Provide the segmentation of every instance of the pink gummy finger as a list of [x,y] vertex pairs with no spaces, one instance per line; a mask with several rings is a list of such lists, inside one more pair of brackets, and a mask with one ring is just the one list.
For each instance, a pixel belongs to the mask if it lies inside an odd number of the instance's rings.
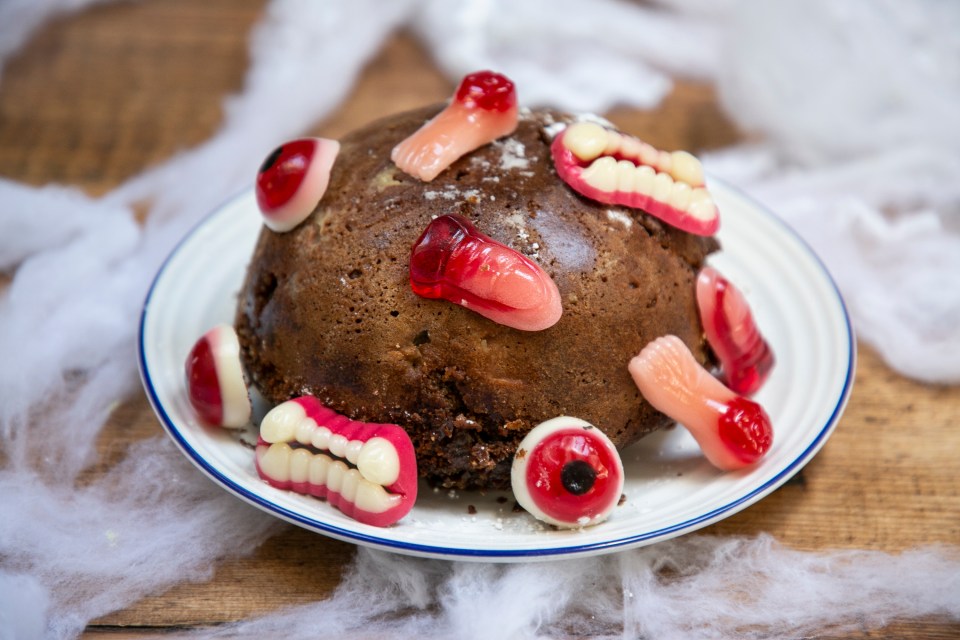
[[252,409],[240,359],[240,344],[233,326],[222,324],[208,330],[195,344],[185,361],[185,375],[189,401],[202,420],[211,425],[231,427],[243,427],[250,419]]
[[768,377],[775,363],[774,354],[758,329],[744,295],[712,267],[704,267],[697,278],[696,295],[702,324],[709,344],[720,360],[725,382],[735,392],[744,395],[752,395],[761,387]]
[[455,215],[444,215],[433,220],[413,246],[410,261],[410,282],[414,293],[426,298],[446,300],[470,309],[500,324],[527,331],[538,331],[554,325],[562,315],[562,301],[556,285],[547,273],[529,258],[481,233],[465,218]]
[[397,425],[354,421],[329,409],[313,397],[303,396],[278,405],[263,418],[256,450],[256,468],[261,478],[274,487],[324,499],[348,516],[366,524],[383,527],[397,522],[411,510],[417,498],[417,466],[413,445],[405,430]]
[[705,236],[713,235],[719,229],[719,213],[710,193],[705,187],[703,171],[699,160],[685,151],[666,152],[658,150],[634,137],[610,130],[592,122],[577,122],[569,126],[555,137],[551,145],[551,152],[557,173],[569,186],[582,195],[599,202],[638,208],[684,231]]
[[696,440],[707,459],[718,468],[725,470],[735,470],[755,463],[771,448],[773,437],[772,427],[768,416],[760,405],[729,390],[698,363],[684,343],[673,335],[658,338],[647,345],[628,365],[628,369],[641,393],[652,406],[684,426]]
[[513,83],[503,75],[488,71],[481,71],[469,75],[464,78],[449,105],[417,131],[401,142],[392,150],[391,158],[401,170],[425,182],[429,182],[462,156],[515,130],[518,120],[517,96]]
[[257,201],[266,225],[275,232],[286,232],[297,226],[311,214],[322,198],[328,186],[332,168],[341,146],[338,141],[320,138],[304,138],[288,142],[274,150],[266,159],[258,171],[255,188]]

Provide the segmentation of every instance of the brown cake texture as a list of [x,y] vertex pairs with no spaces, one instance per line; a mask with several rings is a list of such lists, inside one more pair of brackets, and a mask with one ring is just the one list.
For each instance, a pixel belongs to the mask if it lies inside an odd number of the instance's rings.
[[[516,132],[464,156],[428,184],[406,174],[390,162],[391,149],[439,111],[438,105],[380,120],[343,138],[326,195],[311,216],[288,234],[262,229],[240,294],[236,322],[245,369],[252,383],[273,403],[308,394],[351,419],[398,424],[407,430],[415,446],[419,473],[436,487],[509,489],[511,461],[523,436],[540,422],[562,415],[576,416],[599,427],[621,448],[671,422],[644,401],[627,372],[627,362],[652,340],[664,334],[678,335],[704,364],[710,360],[695,301],[695,275],[707,255],[718,248],[716,241],[677,230],[638,210],[598,203],[576,194],[555,173],[549,149],[550,133],[573,118],[556,112],[522,110]],[[503,326],[449,301],[418,298],[409,285],[410,248],[434,217],[452,213],[464,216],[481,232],[534,260],[553,278],[562,296],[563,314],[559,322],[544,331],[528,332]]]

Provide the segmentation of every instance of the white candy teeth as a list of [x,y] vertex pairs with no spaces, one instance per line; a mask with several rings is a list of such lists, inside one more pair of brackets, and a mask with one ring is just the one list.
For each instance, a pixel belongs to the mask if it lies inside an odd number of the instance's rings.
[[603,191],[610,192],[615,191],[617,187],[617,173],[616,175],[617,161],[611,156],[602,156],[596,160],[588,167],[583,172],[582,176],[585,181],[592,186]]
[[634,190],[634,186],[636,173],[636,166],[631,162],[626,160],[622,160],[616,163],[616,180],[617,190],[625,192],[630,192]]
[[260,435],[267,443],[288,442],[294,441],[299,425],[306,419],[306,411],[296,402],[286,402],[275,407],[266,414],[261,423],[260,430]]
[[291,482],[298,483],[304,483],[308,481],[309,475],[309,467],[313,456],[308,450],[301,448],[292,450],[289,460],[289,478]]
[[361,509],[373,513],[381,513],[393,507],[401,501],[401,497],[397,495],[388,494],[381,486],[367,481],[359,481],[354,499],[354,504]]
[[642,165],[636,169],[636,174],[634,184],[634,191],[641,194],[649,195],[653,192],[656,173],[654,169],[647,165]]
[[348,441],[346,437],[340,434],[334,434],[329,438],[328,448],[331,453],[338,458],[346,458],[345,452]]
[[686,209],[691,201],[692,188],[684,182],[677,182],[674,185],[667,202],[671,206],[682,211]]
[[315,428],[309,441],[310,445],[317,449],[324,450],[328,450],[330,440],[333,434],[330,429],[324,426],[320,426]]
[[608,133],[606,129],[593,122],[578,122],[569,126],[564,134],[563,144],[579,159],[584,162],[588,162],[603,154],[608,145]]
[[272,444],[268,447],[258,462],[263,472],[273,480],[282,483],[290,481],[290,457],[292,453],[292,448],[287,444],[282,442]]
[[673,179],[667,174],[662,172],[656,174],[653,183],[653,190],[651,195],[656,201],[665,202],[668,200],[673,189],[674,183]]
[[359,455],[365,443],[359,440],[350,440],[345,447],[345,457],[352,465],[357,465]]
[[375,437],[367,441],[360,450],[356,463],[359,472],[369,481],[383,486],[390,486],[399,479],[400,467],[400,460],[395,448],[390,442],[383,438]]
[[371,483],[388,487],[396,482],[400,473],[400,459],[393,445],[384,438],[374,437],[367,441],[351,440],[340,434],[334,434],[326,426],[317,426],[299,403],[289,402],[278,405],[265,416],[261,424],[260,433],[263,440],[271,444],[261,462],[264,471],[277,481],[308,482],[312,484],[329,486],[331,482],[340,482],[348,466],[333,472],[334,480],[329,480],[331,469],[338,464],[343,466],[342,462],[321,454],[314,455],[306,449],[290,447],[288,443],[295,442],[323,451],[329,451],[332,456],[345,459],[356,466],[360,476]]
[[692,187],[698,187],[704,184],[704,175],[701,162],[695,157],[686,151],[676,151],[671,154],[672,158],[672,167],[670,172],[677,181],[686,183]]
[[332,460],[328,456],[321,454],[313,456],[310,462],[308,479],[309,483],[315,486],[326,486],[328,473]]

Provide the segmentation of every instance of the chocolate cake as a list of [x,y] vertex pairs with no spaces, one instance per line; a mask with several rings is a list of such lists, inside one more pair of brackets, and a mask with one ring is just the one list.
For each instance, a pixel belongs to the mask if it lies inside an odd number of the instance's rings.
[[[600,427],[619,448],[671,422],[644,400],[627,371],[627,362],[652,340],[667,333],[678,336],[703,364],[711,358],[696,309],[695,278],[707,255],[718,248],[715,239],[678,230],[635,208],[603,204],[577,194],[556,173],[550,152],[551,134],[574,118],[549,111],[522,111],[515,132],[464,156],[428,183],[406,174],[391,161],[391,149],[440,110],[438,106],[388,117],[343,138],[324,198],[309,219],[285,234],[263,228],[241,289],[236,320],[243,364],[252,384],[272,403],[307,394],[350,419],[399,424],[414,442],[420,476],[443,488],[509,488],[511,461],[523,436],[538,423],[562,415],[574,416]],[[462,215],[482,233],[531,259],[553,279],[561,295],[563,312],[558,323],[541,331],[523,331],[500,324],[452,302],[421,298],[410,289],[410,251],[432,219],[448,214]]]

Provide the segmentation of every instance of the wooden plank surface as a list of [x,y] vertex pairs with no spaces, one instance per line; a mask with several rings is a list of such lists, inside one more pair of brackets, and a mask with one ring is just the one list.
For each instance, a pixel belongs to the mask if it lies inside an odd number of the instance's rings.
[[[33,184],[60,183],[77,185],[92,193],[103,193],[139,171],[209,137],[220,123],[222,99],[240,89],[247,64],[247,32],[262,12],[262,0],[155,0],[101,6],[44,27],[5,68],[0,83],[0,175]],[[871,350],[862,347],[855,388],[847,411],[828,445],[794,480],[756,505],[705,530],[718,535],[769,533],[785,544],[802,549],[859,548],[894,552],[927,543],[960,543],[960,486],[957,457],[960,447],[960,388],[914,384],[889,370]],[[223,563],[207,583],[181,585],[93,622],[84,637],[136,639],[160,631],[216,624],[326,597],[336,586],[343,568],[353,556],[354,547],[290,526],[249,557]],[[413,39],[402,34],[392,38],[367,68],[345,104],[313,133],[335,137],[377,116],[445,98],[452,88]],[[658,110],[644,113],[619,108],[608,115],[620,126],[662,147],[698,150],[725,145],[738,139],[736,129],[724,118],[709,87],[682,83]],[[101,439],[101,464],[90,473],[100,473],[134,441],[162,431],[144,398],[138,394],[115,412]],[[884,630],[868,630],[844,637],[960,638],[960,625],[936,620],[897,622]]]

